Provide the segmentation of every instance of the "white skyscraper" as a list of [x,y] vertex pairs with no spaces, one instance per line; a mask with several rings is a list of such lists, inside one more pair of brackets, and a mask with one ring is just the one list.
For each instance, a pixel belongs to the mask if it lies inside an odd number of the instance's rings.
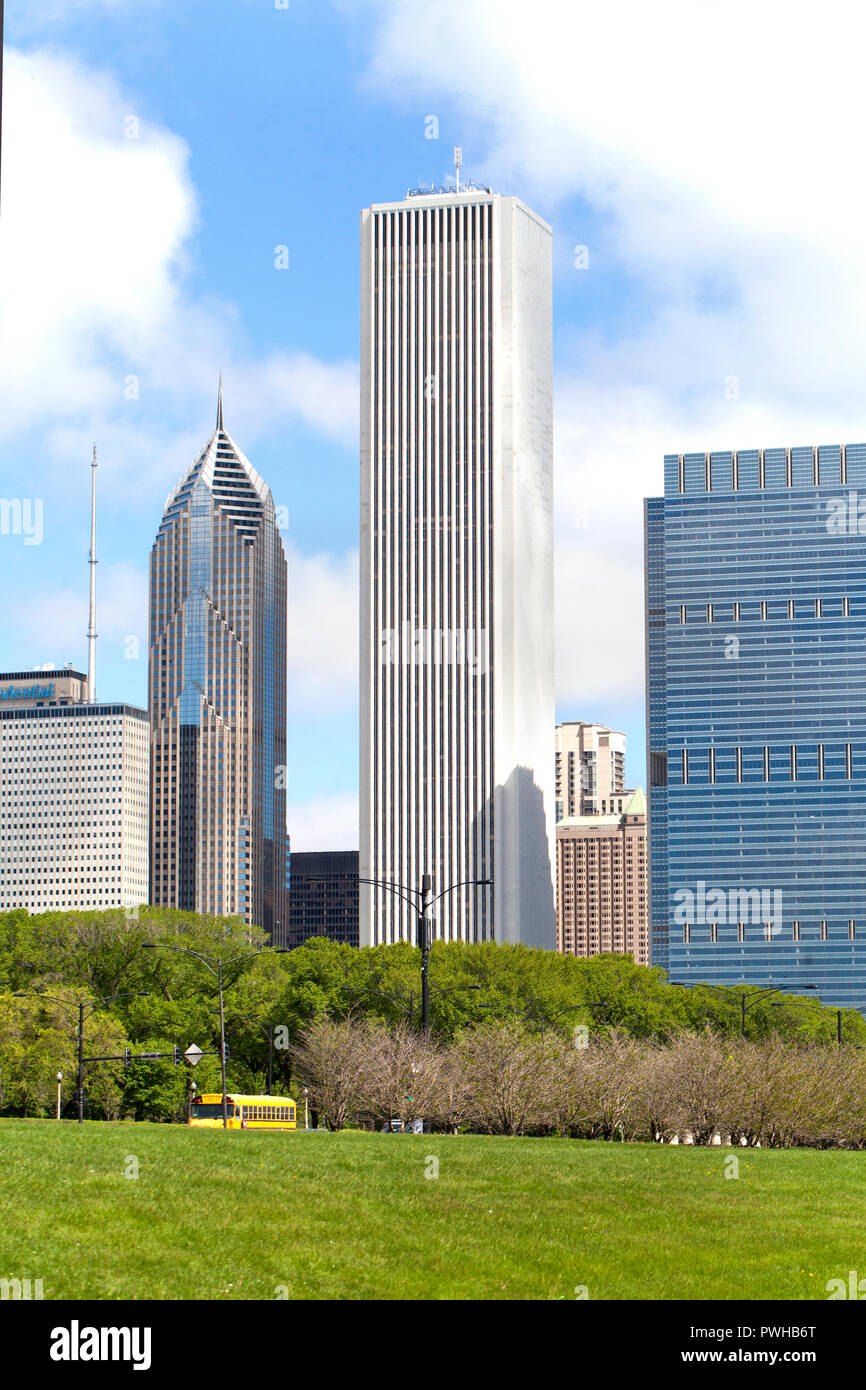
[[[417,890],[423,874],[431,874],[434,896],[468,879],[491,879],[492,887],[461,887],[438,900],[432,911],[435,937],[555,946],[553,883],[554,802],[551,736],[554,725],[552,527],[552,240],[550,227],[517,200],[470,187],[458,192],[412,193],[402,202],[375,205],[362,213],[361,520],[361,876]],[[416,914],[395,893],[361,884],[361,944],[416,938]]]

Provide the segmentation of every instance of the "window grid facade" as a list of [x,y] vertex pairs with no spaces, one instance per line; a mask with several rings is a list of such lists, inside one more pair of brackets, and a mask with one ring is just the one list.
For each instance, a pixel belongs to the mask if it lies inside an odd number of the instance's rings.
[[282,944],[287,924],[285,793],[286,735],[286,563],[270,490],[223,428],[221,399],[217,430],[169,499],[151,556],[149,705],[152,737],[151,782],[151,890],[153,903],[211,915],[236,915],[267,930],[275,944]]
[[131,909],[148,901],[148,810],[149,734],[146,712],[126,705],[71,703],[0,711],[0,912],[22,907],[25,911]]
[[[866,488],[866,444],[712,454],[712,492],[705,488],[707,455],[668,455],[665,460],[665,497],[647,501],[647,651],[653,960],[680,982],[816,983],[821,999],[839,1006],[866,1007],[866,953],[855,929],[866,911],[866,888],[861,881],[866,805],[866,543],[859,531],[856,488]],[[689,917],[690,941],[670,928],[681,920],[683,898],[701,883],[709,889],[766,891],[780,908],[771,920],[721,921],[713,940],[709,924]],[[662,786],[653,770],[672,769]],[[700,621],[711,605],[715,624]]]
[[[411,196],[403,203],[376,206],[362,213],[361,612],[361,876],[417,890],[423,874],[431,874],[435,895],[458,884],[433,909],[434,933],[443,939],[516,940],[554,947],[553,838],[554,811],[549,739],[554,723],[552,617],[552,280],[550,228],[515,199],[473,191],[462,195]],[[361,943],[416,939],[416,914],[386,888],[361,887]],[[492,880],[486,888],[465,884],[476,879]]]

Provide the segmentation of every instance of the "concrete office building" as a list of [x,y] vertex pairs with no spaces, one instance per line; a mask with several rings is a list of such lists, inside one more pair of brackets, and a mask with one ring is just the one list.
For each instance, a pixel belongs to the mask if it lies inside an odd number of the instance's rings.
[[290,876],[287,945],[294,948],[311,937],[319,936],[355,947],[359,946],[359,855],[357,850],[346,851],[292,852],[290,862]]
[[[434,896],[465,880],[492,880],[488,887],[466,886],[441,898],[433,908],[434,935],[445,939],[517,941],[552,948],[556,945],[552,871],[554,814],[549,732],[554,725],[552,535],[552,229],[518,200],[471,187],[461,190],[408,193],[405,201],[375,205],[362,213],[361,454],[361,762],[360,863],[362,876],[417,889],[424,874],[431,874]],[[361,885],[361,944],[415,939],[416,915],[393,892]]]
[[584,815],[566,818],[557,825],[557,942],[559,951],[586,957],[604,953],[630,954],[637,964],[649,965],[646,797],[640,788],[632,794],[621,814]]
[[148,901],[148,833],[149,731],[146,711],[123,704],[88,703],[86,675],[69,667],[0,674],[0,912],[20,907],[32,913],[56,910],[132,909]]
[[149,702],[152,750],[151,892],[154,904],[216,915],[237,915],[267,931],[275,944],[281,944],[286,927],[286,562],[271,491],[224,429],[221,389],[215,431],[168,499],[151,556]]
[[646,501],[648,760],[650,784],[652,957],[676,982],[818,987],[810,996],[838,1006],[866,1007],[866,887],[861,870],[866,842],[866,683],[863,660],[866,614],[866,444],[757,449],[665,456],[665,496]]
[[624,800],[630,799],[634,792],[626,792],[624,779],[626,735],[599,724],[582,721],[568,721],[557,725],[555,733],[556,809],[556,822],[568,817],[607,814],[622,810]]

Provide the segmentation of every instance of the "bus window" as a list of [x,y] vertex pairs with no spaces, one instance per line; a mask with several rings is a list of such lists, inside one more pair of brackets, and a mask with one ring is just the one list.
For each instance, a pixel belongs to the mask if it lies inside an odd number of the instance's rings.
[[249,1119],[249,1107],[245,1105],[242,1109],[242,1117],[245,1121]]

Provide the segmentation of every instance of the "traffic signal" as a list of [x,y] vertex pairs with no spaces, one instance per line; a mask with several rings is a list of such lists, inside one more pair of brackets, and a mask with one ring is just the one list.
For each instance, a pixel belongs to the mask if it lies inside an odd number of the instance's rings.
[[182,1057],[179,1045],[175,1044],[173,1047],[173,1062],[176,1067],[181,1064]]
[[131,1060],[131,1048],[126,1046],[124,1056],[124,1067],[127,1068],[129,1067]]

